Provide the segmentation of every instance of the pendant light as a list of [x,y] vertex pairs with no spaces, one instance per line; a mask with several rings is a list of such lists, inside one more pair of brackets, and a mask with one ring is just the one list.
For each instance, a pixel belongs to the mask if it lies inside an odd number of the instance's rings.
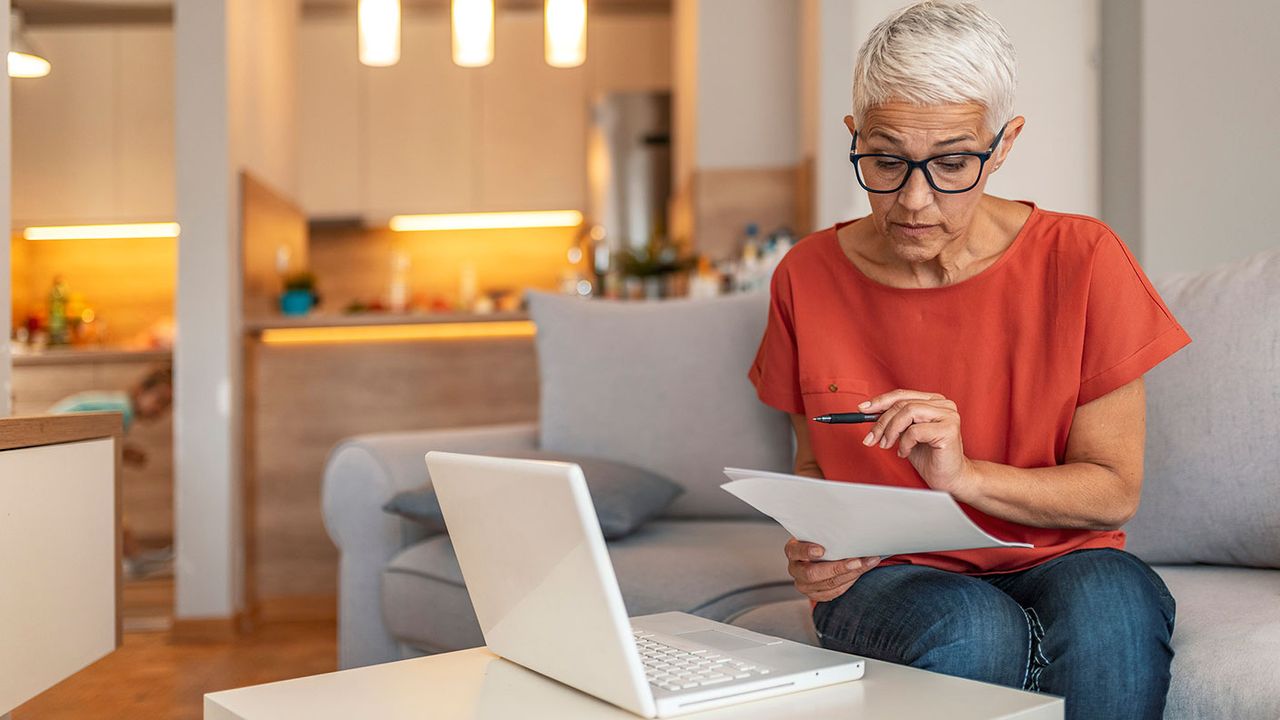
[[546,62],[553,67],[568,68],[580,66],[585,60],[586,52],[587,0],[545,0],[545,54]]
[[358,13],[359,37],[359,57],[362,64],[374,67],[383,67],[395,65],[399,61],[400,55],[401,13],[400,0],[359,0]]
[[8,76],[12,78],[37,78],[47,76],[51,69],[51,63],[37,52],[27,39],[24,30],[21,12],[15,9],[11,13],[11,18],[9,50],[7,54]]
[[482,67],[491,63],[494,56],[494,0],[452,0],[452,11],[453,61],[460,67]]

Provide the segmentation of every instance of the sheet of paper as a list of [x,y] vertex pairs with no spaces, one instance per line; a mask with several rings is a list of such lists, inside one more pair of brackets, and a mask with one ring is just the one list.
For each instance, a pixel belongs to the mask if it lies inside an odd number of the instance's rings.
[[987,534],[967,517],[952,497],[944,492],[812,479],[788,474],[725,467],[725,474],[732,480],[721,487],[775,520],[798,539],[820,544],[826,549],[825,560],[992,547],[1032,547],[1027,544],[1002,541]]

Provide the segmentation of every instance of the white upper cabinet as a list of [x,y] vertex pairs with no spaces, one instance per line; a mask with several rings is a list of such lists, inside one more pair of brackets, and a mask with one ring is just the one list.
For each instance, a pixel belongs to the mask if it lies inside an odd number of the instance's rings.
[[544,61],[543,17],[536,13],[507,14],[497,25],[494,63],[480,70],[480,92],[477,123],[480,141],[477,148],[478,192],[474,205],[480,211],[585,209],[587,123],[588,105],[584,68],[553,68]]
[[11,80],[13,151],[12,180],[14,225],[173,220],[174,213],[173,94],[173,53],[171,28],[157,26],[35,28],[28,31],[52,64],[52,72],[44,78]]
[[585,208],[587,122],[592,96],[609,90],[658,90],[670,88],[670,21],[664,16],[639,15],[593,16],[589,21],[588,58],[583,68],[557,69],[544,63],[542,13],[499,10],[494,62],[485,68],[460,68],[452,63],[449,13],[406,13],[403,21],[400,63],[388,68],[368,68],[357,63],[355,19],[305,18],[300,33],[298,93],[299,101],[300,202],[311,217],[359,217],[378,225],[394,214]]
[[364,192],[364,214],[370,222],[380,222],[397,213],[465,212],[475,201],[475,152],[478,138],[474,115],[477,79],[475,71],[456,66],[451,60],[451,31],[448,13],[437,13],[424,17],[408,17],[402,28],[401,59],[396,65],[383,68],[362,67],[366,91],[364,98],[363,146],[368,165]]
[[176,214],[174,134],[174,53],[172,28],[141,26],[115,30],[116,54],[115,72],[116,80],[114,112],[115,138],[116,215],[121,221],[172,220]]
[[304,22],[298,32],[297,92],[298,153],[299,167],[298,182],[299,202],[312,217],[350,217],[362,214],[364,181],[366,169],[361,150],[364,89],[362,83],[362,69],[357,56],[357,36],[354,24],[346,20],[327,19]]

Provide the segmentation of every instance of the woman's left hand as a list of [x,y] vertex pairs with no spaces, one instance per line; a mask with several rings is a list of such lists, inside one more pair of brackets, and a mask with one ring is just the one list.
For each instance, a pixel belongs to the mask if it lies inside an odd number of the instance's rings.
[[899,456],[907,459],[931,488],[949,493],[960,499],[965,493],[972,474],[972,464],[965,455],[961,433],[961,420],[955,403],[940,394],[906,389],[898,389],[875,397],[859,406],[859,411],[865,413],[880,413],[880,417],[863,440],[865,446],[878,446],[886,451],[896,451]]

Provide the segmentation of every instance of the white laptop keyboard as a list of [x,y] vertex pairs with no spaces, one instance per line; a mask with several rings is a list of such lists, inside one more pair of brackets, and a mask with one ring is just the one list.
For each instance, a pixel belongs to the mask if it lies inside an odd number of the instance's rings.
[[647,680],[652,685],[671,691],[691,689],[760,676],[768,675],[771,670],[725,656],[712,650],[687,651],[664,643],[655,639],[652,633],[634,630],[635,642],[640,653]]

